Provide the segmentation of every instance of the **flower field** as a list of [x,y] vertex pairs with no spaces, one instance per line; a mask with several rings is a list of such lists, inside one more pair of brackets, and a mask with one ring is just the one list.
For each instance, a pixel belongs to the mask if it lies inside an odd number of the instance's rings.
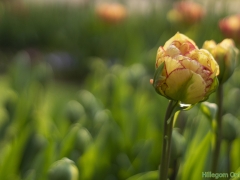
[[[231,10],[232,5],[226,1],[213,0],[203,4],[199,1],[151,1],[129,7],[129,2],[124,0],[111,2],[86,1],[78,4],[34,4],[19,0],[11,2],[0,0],[0,146],[0,180],[180,180],[205,180],[209,179],[234,180],[240,179],[240,71],[239,67],[240,29],[240,16]],[[217,10],[212,8],[218,5]]]

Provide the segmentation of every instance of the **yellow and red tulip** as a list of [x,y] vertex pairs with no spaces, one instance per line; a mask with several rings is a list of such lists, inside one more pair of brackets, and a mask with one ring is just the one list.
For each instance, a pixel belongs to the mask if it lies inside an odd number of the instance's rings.
[[220,73],[218,77],[220,83],[222,83],[226,82],[233,73],[236,66],[238,54],[238,50],[235,46],[234,41],[231,39],[224,39],[221,43],[217,44],[216,43],[216,42],[212,40],[204,42],[203,48],[208,50],[213,56],[219,65],[220,69]]
[[206,100],[212,92],[214,92],[218,85],[218,81],[217,76],[219,73],[219,67],[217,63],[213,57],[208,51],[203,49],[199,49],[193,40],[182,34],[178,33],[171,38],[166,42],[164,46],[160,46],[157,52],[156,61],[156,70],[155,75],[153,80],[151,81],[156,91],[161,95],[171,100],[179,101],[185,104],[194,104]]

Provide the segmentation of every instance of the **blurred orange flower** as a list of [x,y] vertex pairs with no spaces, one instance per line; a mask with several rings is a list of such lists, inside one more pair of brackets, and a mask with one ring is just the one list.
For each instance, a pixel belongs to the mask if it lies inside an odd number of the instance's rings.
[[205,14],[205,9],[201,5],[194,2],[186,1],[182,1],[175,4],[174,3],[174,8],[169,11],[167,15],[167,17],[170,22],[177,23],[193,24],[200,21],[204,16]]
[[101,4],[96,7],[96,12],[99,18],[100,18],[105,21],[109,23],[116,23],[121,21],[125,18],[127,14],[127,10],[126,9],[123,5],[116,3],[111,3],[107,4],[103,3],[105,4]]
[[220,29],[225,36],[229,38],[231,38],[237,41],[240,41],[240,14],[235,14],[237,15],[233,15],[226,17],[223,19],[219,21],[219,25]]

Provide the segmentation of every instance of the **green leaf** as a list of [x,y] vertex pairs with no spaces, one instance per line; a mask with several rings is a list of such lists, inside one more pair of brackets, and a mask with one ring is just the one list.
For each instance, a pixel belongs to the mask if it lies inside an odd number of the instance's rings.
[[81,125],[79,124],[75,124],[69,131],[69,132],[63,140],[60,145],[60,158],[62,158],[69,155],[70,153],[74,148],[76,142],[77,134],[77,133],[81,127]]
[[162,72],[164,68],[165,63],[164,63],[160,64],[160,65],[156,70],[154,75],[154,79],[153,86],[158,94],[162,95],[163,94],[159,93],[158,88],[159,81],[161,81],[165,79],[165,78],[166,77],[162,76]]
[[28,138],[30,134],[31,130],[30,126],[26,126],[19,134],[17,134],[15,138],[11,141],[9,141],[5,144],[4,145],[0,152],[1,152],[1,157],[0,155],[1,160],[0,167],[0,179],[15,179],[17,180],[19,177],[19,167],[24,149]]
[[203,114],[211,121],[214,119],[215,119],[218,108],[216,104],[214,103],[205,102],[201,103],[201,104],[200,108]]
[[131,177],[126,180],[156,180],[158,179],[158,175],[159,171],[148,171],[150,172],[142,173],[138,174]]
[[191,179],[198,180],[202,180],[202,173],[204,170],[204,169],[208,155],[210,148],[212,136],[212,134],[210,130],[201,142],[200,142],[198,146],[195,146],[195,143],[190,143],[194,145],[192,145],[189,150],[186,154],[185,161],[183,165],[181,180]]
[[240,166],[235,172],[231,172],[230,175],[230,177],[233,177],[229,180],[240,180]]

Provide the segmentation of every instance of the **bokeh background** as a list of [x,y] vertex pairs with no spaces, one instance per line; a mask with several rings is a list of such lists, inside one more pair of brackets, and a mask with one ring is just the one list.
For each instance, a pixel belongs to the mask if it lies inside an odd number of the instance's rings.
[[[159,166],[161,153],[163,121],[168,100],[158,95],[150,84],[148,79],[153,78],[155,69],[155,58],[158,47],[162,45],[177,32],[181,32],[195,41],[200,48],[206,40],[215,40],[218,44],[227,36],[233,37],[239,49],[240,29],[234,36],[224,33],[219,24],[220,20],[228,16],[240,13],[239,6],[240,0],[218,0],[192,1],[200,4],[205,13],[193,14],[199,10],[188,11],[188,18],[185,22],[173,13],[169,13],[179,1],[167,0],[122,0],[116,1],[90,0],[0,0],[0,180],[94,180],[157,179],[157,170]],[[210,171],[212,142],[213,138],[212,123],[205,115],[198,104],[189,111],[181,112],[176,122],[173,134],[173,144],[170,169],[171,179],[187,180],[193,179],[198,180],[204,179],[201,172]],[[224,126],[224,137],[220,160],[219,172],[237,172],[240,165],[240,143],[239,132],[240,104],[239,100],[240,92],[240,71],[238,65],[233,75],[224,86],[224,111],[225,119],[231,119],[231,123]],[[233,27],[238,28],[240,23],[240,19],[233,22]],[[216,102],[214,93],[210,98],[209,102]],[[115,6],[106,6],[114,2]],[[191,20],[196,14],[196,19]]]

